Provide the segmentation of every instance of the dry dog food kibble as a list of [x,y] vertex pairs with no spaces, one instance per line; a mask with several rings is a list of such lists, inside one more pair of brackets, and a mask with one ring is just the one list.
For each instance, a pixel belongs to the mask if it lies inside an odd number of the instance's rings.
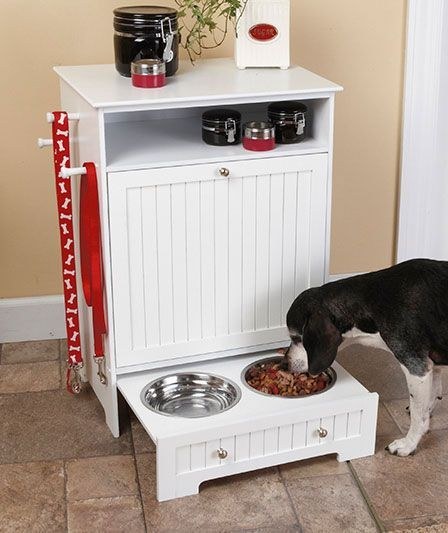
[[280,363],[275,361],[258,364],[249,369],[246,375],[246,380],[249,385],[260,392],[280,396],[303,396],[317,393],[325,389],[329,383],[329,377],[326,373],[322,373],[316,377],[312,377],[307,373],[295,373],[283,370]]

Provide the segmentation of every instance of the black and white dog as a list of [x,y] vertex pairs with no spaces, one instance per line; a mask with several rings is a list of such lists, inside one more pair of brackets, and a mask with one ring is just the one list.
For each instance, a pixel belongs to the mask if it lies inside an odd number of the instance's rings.
[[406,378],[410,396],[411,425],[406,437],[393,441],[387,448],[393,455],[406,456],[414,452],[422,436],[428,431],[430,415],[438,398],[442,395],[441,365],[448,365],[448,262],[425,259],[415,259],[375,272],[360,275],[325,284],[321,287],[306,290],[296,298],[287,314],[287,324],[292,343],[285,355],[290,371],[305,372],[315,375],[326,369],[333,363],[338,350],[354,342],[384,349],[392,353],[400,363]]

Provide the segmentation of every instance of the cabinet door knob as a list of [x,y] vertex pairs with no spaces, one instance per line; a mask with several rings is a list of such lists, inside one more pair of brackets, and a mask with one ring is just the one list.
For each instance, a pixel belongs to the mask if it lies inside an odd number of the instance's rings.
[[227,458],[228,454],[228,453],[225,449],[221,448],[220,448],[217,450],[218,456],[220,459],[224,459]]
[[228,177],[230,173],[229,169],[223,167],[219,169],[219,173],[221,176]]
[[319,428],[318,430],[318,434],[320,438],[324,438],[328,435],[328,431],[324,428]]

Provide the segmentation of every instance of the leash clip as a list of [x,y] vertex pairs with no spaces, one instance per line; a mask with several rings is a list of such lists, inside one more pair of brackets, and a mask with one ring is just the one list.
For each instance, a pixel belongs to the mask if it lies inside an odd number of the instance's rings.
[[74,394],[78,394],[81,392],[82,388],[81,370],[84,364],[75,364],[77,365],[68,366],[67,371],[67,386],[68,390]]
[[106,385],[107,383],[107,379],[106,375],[104,371],[104,358],[105,357],[101,356],[99,357],[95,357],[95,362],[97,363],[98,367],[97,374],[99,378],[101,384]]

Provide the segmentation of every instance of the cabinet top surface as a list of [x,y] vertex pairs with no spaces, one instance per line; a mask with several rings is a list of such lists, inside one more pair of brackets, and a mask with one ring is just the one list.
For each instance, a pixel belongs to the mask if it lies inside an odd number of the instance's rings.
[[177,75],[167,79],[167,85],[159,89],[144,89],[132,87],[130,78],[121,77],[116,71],[114,65],[97,65],[54,67],[55,72],[84,99],[94,108],[143,107],[177,107],[209,104],[236,100],[269,99],[277,97],[283,99],[289,96],[314,95],[339,91],[343,88],[301,67],[293,66],[289,70],[269,69],[254,69],[238,70],[232,58],[199,60],[194,67],[189,61],[181,61]]

